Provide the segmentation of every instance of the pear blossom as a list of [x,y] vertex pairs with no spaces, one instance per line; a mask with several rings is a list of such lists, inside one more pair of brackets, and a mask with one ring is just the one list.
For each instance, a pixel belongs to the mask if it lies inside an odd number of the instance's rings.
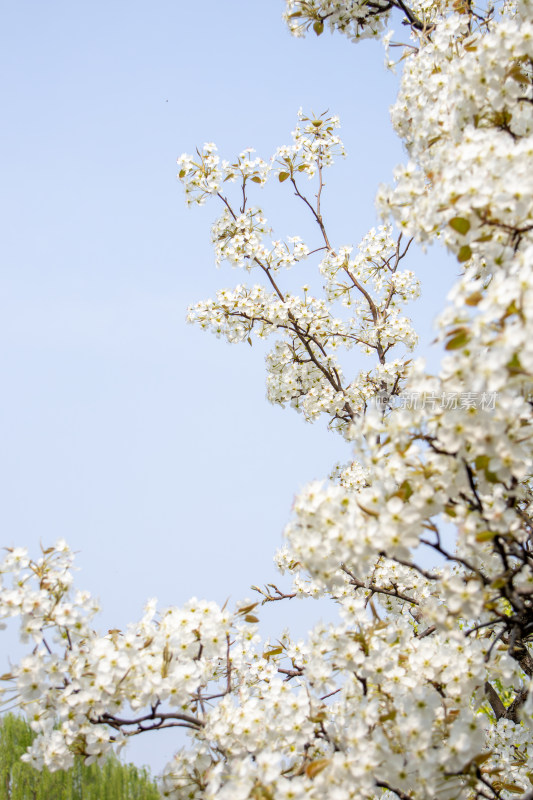
[[[336,116],[299,113],[291,144],[279,146],[270,159],[257,158],[250,147],[231,159],[221,159],[213,142],[177,161],[187,203],[219,202],[219,216],[211,229],[216,263],[253,273],[253,277],[189,307],[188,320],[234,343],[272,339],[266,358],[267,399],[337,429],[354,449],[351,461],[333,466],[329,478],[309,484],[296,497],[276,564],[290,585],[254,587],[255,596],[228,608],[195,597],[181,608],[160,609],[152,599],[138,622],[103,634],[94,629],[99,603],[74,585],[72,552],[63,540],[33,556],[23,548],[8,549],[0,564],[0,620],[16,619],[27,651],[1,680],[6,701],[19,703],[37,736],[23,758],[38,769],[68,769],[76,754],[98,763],[132,737],[170,727],[184,728],[188,738],[160,776],[160,796],[177,800],[349,800],[426,800],[531,799],[533,778],[533,500],[531,482],[533,467],[533,29],[531,0],[511,0],[495,8],[436,1],[287,0],[285,17],[292,34],[341,32],[353,40],[384,35],[386,48],[394,43],[385,26],[397,11],[409,32],[401,56],[401,86],[391,118],[408,156],[376,198],[383,219],[358,242],[334,241],[323,208],[324,174],[344,152]],[[445,355],[433,374],[411,354],[418,341],[405,307],[421,294],[418,279],[408,264],[411,239],[442,244],[456,257],[461,272],[436,324]],[[261,639],[260,615],[264,603],[327,599],[337,611],[334,621],[314,624],[304,639],[294,639],[287,628],[275,639]],[[280,237],[270,227],[257,194],[268,180],[307,210],[316,235]],[[306,270],[300,294],[287,287],[287,270]]]

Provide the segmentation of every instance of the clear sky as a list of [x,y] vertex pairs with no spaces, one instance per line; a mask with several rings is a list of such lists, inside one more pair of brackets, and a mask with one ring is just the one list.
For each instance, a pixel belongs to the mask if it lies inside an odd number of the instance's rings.
[[[393,166],[406,158],[389,122],[388,109],[395,96],[398,80],[383,68],[384,54],[379,42],[351,44],[341,36],[293,40],[281,21],[282,1],[208,0],[196,5],[180,0],[2,1],[0,5],[2,232],[0,239],[0,368],[1,372],[0,465],[2,544],[37,547],[63,537],[78,552],[78,584],[102,598],[102,628],[125,626],[140,615],[145,599],[157,595],[162,606],[182,603],[192,596],[234,601],[250,595],[249,585],[277,579],[271,559],[282,538],[294,494],[309,480],[326,476],[334,462],[348,460],[348,447],[322,424],[308,425],[293,411],[270,407],[265,400],[263,354],[255,347],[228,345],[184,323],[187,304],[244,279],[228,268],[216,272],[209,243],[209,226],[218,208],[186,209],[176,174],[176,157],[208,141],[216,141],[224,158],[252,145],[264,158],[290,139],[298,108],[339,114],[348,157],[330,173],[325,209],[336,244],[355,244],[377,220],[373,200],[378,183],[391,180]],[[415,254],[410,266],[421,273],[425,295],[415,316],[425,344],[431,340],[431,322],[457,269],[442,253]],[[299,212],[293,215],[287,192],[264,211],[276,221],[278,236],[301,233]],[[145,741],[131,755],[159,769],[173,748],[166,735],[164,755]],[[267,629],[286,624],[292,612],[301,631],[310,611],[265,610]],[[15,647],[7,634],[5,651]]]

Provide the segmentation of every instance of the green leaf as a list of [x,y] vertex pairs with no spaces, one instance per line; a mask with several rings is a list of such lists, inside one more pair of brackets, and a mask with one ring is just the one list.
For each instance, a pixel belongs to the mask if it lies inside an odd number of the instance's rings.
[[379,513],[365,507],[358,502],[356,501],[359,508],[365,513],[370,516],[375,517],[379,517]]
[[471,226],[469,221],[467,219],[460,217],[455,217],[450,220],[449,224],[454,230],[464,236],[469,231]]
[[273,796],[271,790],[267,787],[260,785],[256,785],[252,790],[250,797],[254,800],[273,800]]
[[508,372],[513,375],[520,374],[525,374],[518,355],[517,353],[514,353],[511,359],[506,365]]
[[324,27],[324,23],[320,20],[316,20],[313,24],[313,29],[316,35],[319,36],[323,33]]
[[517,62],[508,72],[508,77],[510,77],[516,81],[521,84],[527,84],[529,80],[528,76]]
[[497,477],[496,473],[492,472],[487,469],[484,474],[485,474],[485,479],[490,483],[495,484],[499,482],[498,475]]
[[258,604],[260,603],[256,602],[242,607],[237,610],[237,614],[247,614],[254,610]]
[[247,614],[244,618],[246,622],[252,623],[256,623],[259,622],[259,618],[254,615],[250,614]]
[[477,306],[484,296],[479,292],[474,292],[465,299],[465,304],[469,306]]
[[284,649],[280,646],[281,647],[276,647],[264,652],[262,656],[268,660],[271,656],[282,654],[283,650]]
[[512,301],[507,308],[504,317],[504,319],[510,316],[519,312],[519,309],[514,299]]
[[251,179],[253,182],[261,184],[260,183],[262,182],[260,177],[258,176],[253,176]]
[[488,530],[479,532],[475,537],[476,542],[482,542],[489,541],[496,537],[499,533]]
[[283,182],[289,178],[290,177],[290,173],[283,171],[282,170],[279,174],[278,179],[279,177],[279,182]]
[[464,263],[470,259],[472,255],[471,249],[469,245],[463,245],[460,249],[458,253],[457,258],[460,263]]
[[465,328],[455,333],[447,342],[445,346],[445,350],[453,350],[460,349],[466,345],[470,339],[469,331]]
[[499,482],[495,473],[491,472],[488,468],[490,462],[490,458],[487,454],[477,456],[474,462],[477,470],[483,470],[485,478],[488,482],[493,483]]
[[413,494],[413,490],[411,486],[407,480],[404,480],[395,495],[399,497],[404,501],[408,501],[412,494]]
[[507,583],[507,579],[503,577],[499,577],[497,578],[491,582],[490,587],[494,589],[499,589],[503,588],[506,584]]
[[317,759],[308,764],[305,769],[305,773],[308,778],[312,779],[321,772],[331,763],[331,759],[327,758],[320,758],[322,759]]
[[501,788],[508,792],[515,794],[522,794],[525,790],[521,785],[513,783],[502,783]]

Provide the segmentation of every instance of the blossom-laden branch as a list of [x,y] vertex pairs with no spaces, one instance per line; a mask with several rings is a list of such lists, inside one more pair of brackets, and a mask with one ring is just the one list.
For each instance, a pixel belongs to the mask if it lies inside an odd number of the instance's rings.
[[[132,736],[167,727],[186,727],[190,740],[168,765],[160,784],[162,796],[179,800],[320,800],[324,797],[409,800],[531,797],[533,710],[533,548],[532,544],[533,388],[533,31],[531,0],[507,3],[499,13],[464,3],[359,2],[355,0],[288,0],[287,19],[293,32],[339,30],[354,39],[381,34],[394,8],[402,12],[413,37],[404,50],[400,94],[391,115],[410,160],[396,171],[394,187],[379,189],[378,205],[400,228],[397,237],[389,224],[369,232],[356,247],[334,243],[324,211],[325,171],[343,151],[336,117],[300,114],[291,145],[279,148],[268,163],[245,150],[235,161],[221,161],[213,143],[179,159],[179,173],[189,203],[219,202],[223,209],[211,232],[217,260],[258,276],[254,286],[240,284],[190,308],[189,319],[233,342],[275,337],[267,359],[267,392],[271,402],[293,405],[311,421],[322,415],[354,445],[352,462],[335,468],[331,481],[313,483],[297,496],[277,564],[293,580],[289,589],[270,584],[232,611],[202,600],[157,612],[152,602],[138,623],[100,636],[92,628],[96,605],[87,593],[74,593],[71,574],[72,554],[62,541],[33,561],[23,549],[9,550],[1,565],[0,616],[18,618],[30,652],[3,677],[6,701],[20,702],[38,736],[25,758],[37,767],[68,768],[76,752],[97,761]],[[443,242],[459,262],[461,275],[437,324],[445,356],[436,376],[408,357],[417,340],[402,307],[419,293],[415,275],[402,267],[412,239]],[[316,624],[302,642],[285,633],[263,643],[258,634],[259,613],[274,601],[329,597],[339,612],[335,622]],[[270,179],[308,211],[317,238],[308,246],[299,238],[273,239],[265,216],[250,198]],[[301,295],[290,292],[285,271],[306,269]],[[367,369],[352,357],[355,348],[374,361]]]
[[[265,283],[219,291],[215,298],[197,304],[189,310],[189,320],[234,342],[282,334],[267,357],[267,389],[270,402],[292,405],[312,421],[325,412],[331,425],[347,435],[350,426],[375,395],[389,397],[398,394],[408,368],[406,357],[388,361],[388,353],[399,345],[410,351],[417,341],[409,320],[401,314],[402,305],[418,296],[419,285],[412,271],[398,269],[409,248],[410,241],[394,240],[388,227],[372,230],[360,243],[356,257],[351,257],[352,247],[333,248],[322,212],[325,169],[332,165],[334,156],[345,152],[337,133],[338,119],[324,115],[308,117],[300,113],[300,123],[293,134],[294,145],[279,147],[269,164],[245,151],[233,162],[220,161],[213,144],[207,144],[196,160],[190,155],[179,158],[180,173],[189,202],[203,203],[211,195],[223,203],[223,213],[211,230],[217,263],[225,261],[239,268],[260,273]],[[297,236],[284,241],[265,239],[271,233],[260,208],[248,206],[247,186],[264,184],[271,176],[291,186],[298,200],[304,203],[316,224],[321,239],[311,251]],[[326,297],[313,297],[307,283],[303,285],[303,296],[295,296],[282,287],[282,272],[321,252],[325,253],[317,265]],[[364,354],[376,354],[376,366],[347,381],[337,353],[352,349],[357,345]],[[235,197],[244,199],[239,209],[221,189],[228,182],[239,182]],[[302,176],[317,182],[314,200],[305,195],[299,181]],[[335,315],[335,303],[346,312]]]

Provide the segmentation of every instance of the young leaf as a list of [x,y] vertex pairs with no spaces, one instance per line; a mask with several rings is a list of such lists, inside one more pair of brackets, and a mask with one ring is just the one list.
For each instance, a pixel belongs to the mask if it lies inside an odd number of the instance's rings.
[[463,245],[460,249],[457,256],[459,263],[463,263],[467,261],[471,258],[472,254],[471,249],[469,245]]
[[463,328],[454,334],[447,342],[445,346],[445,350],[454,350],[463,348],[467,344],[470,339],[470,335],[467,328]]
[[455,217],[450,220],[449,224],[454,230],[462,235],[466,235],[470,229],[471,226],[469,221],[467,219],[460,217]]

